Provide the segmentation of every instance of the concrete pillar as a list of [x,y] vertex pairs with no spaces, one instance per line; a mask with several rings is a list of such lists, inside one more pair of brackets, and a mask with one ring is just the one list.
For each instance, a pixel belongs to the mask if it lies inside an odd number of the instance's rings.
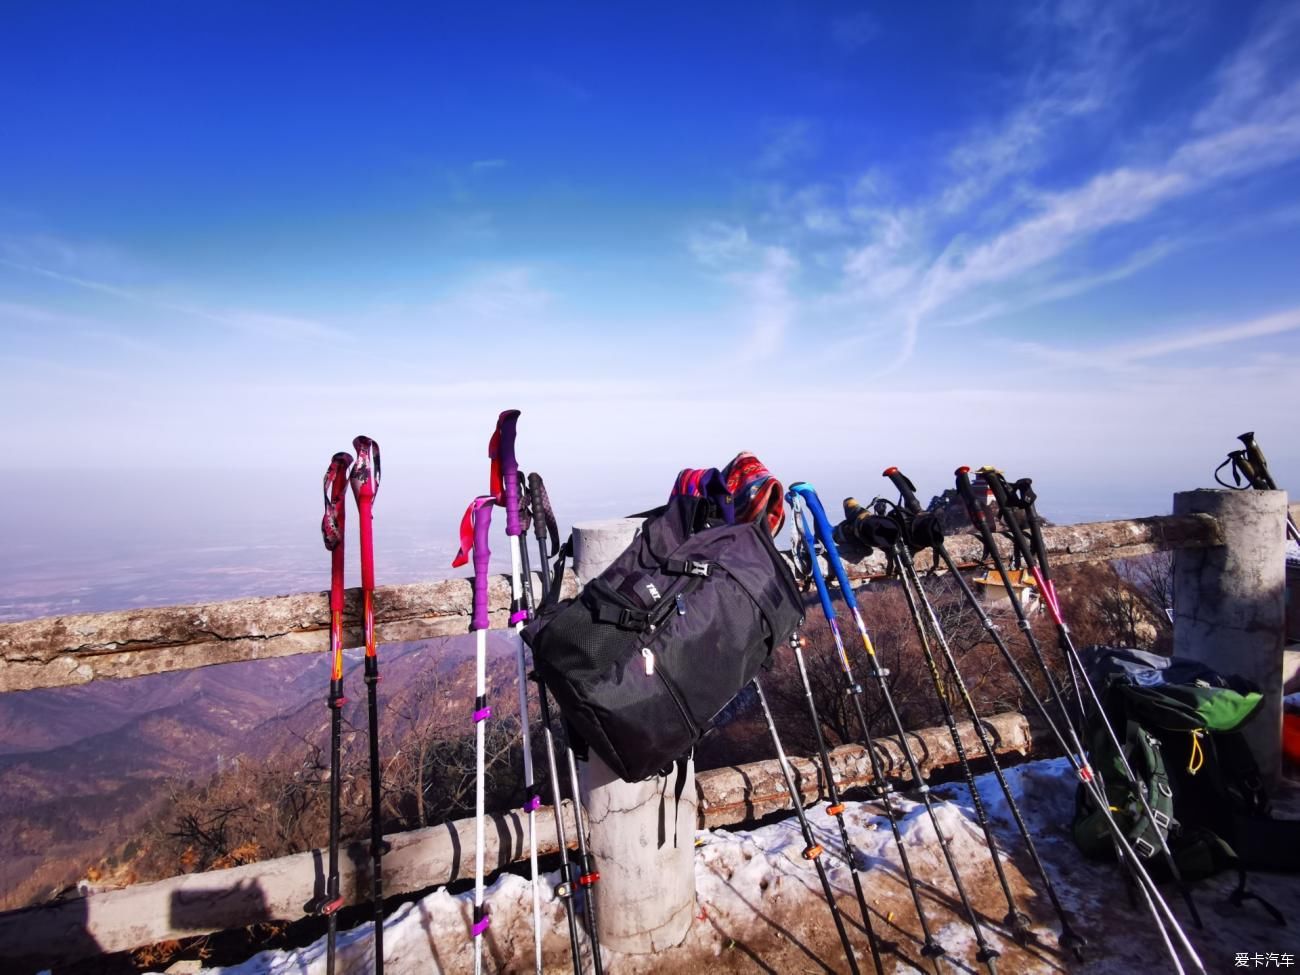
[[1281,773],[1281,708],[1285,615],[1285,519],[1288,499],[1283,491],[1202,489],[1174,494],[1174,514],[1208,513],[1218,520],[1224,545],[1212,548],[1176,550],[1174,562],[1174,654],[1202,661],[1223,674],[1236,673],[1258,684],[1265,695],[1260,712],[1244,731],[1267,782],[1275,784]]
[[[624,953],[647,954],[679,945],[686,938],[695,912],[694,836],[697,819],[697,799],[693,761],[689,763],[679,806],[674,804],[675,777],[660,777],[636,783],[623,782],[594,752],[587,763],[579,763],[583,800],[589,818],[590,848],[601,876],[596,897],[598,928],[602,946]],[[574,525],[574,571],[580,586],[596,576],[627,548],[641,524],[642,519],[615,519]]]

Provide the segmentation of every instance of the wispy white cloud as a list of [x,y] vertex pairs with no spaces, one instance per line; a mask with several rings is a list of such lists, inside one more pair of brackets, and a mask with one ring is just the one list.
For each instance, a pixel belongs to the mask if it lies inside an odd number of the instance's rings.
[[1268,14],[1254,24],[1247,39],[1237,51],[1225,61],[1216,74],[1216,90],[1212,98],[1203,106],[1194,119],[1195,127],[1202,130],[1213,130],[1231,126],[1244,112],[1249,112],[1254,104],[1278,86],[1280,76],[1293,62],[1300,39],[1300,8],[1293,4],[1275,4]]
[[534,317],[547,309],[556,298],[555,293],[540,283],[540,274],[535,267],[520,265],[489,268],[475,273],[455,286],[433,304],[429,310],[434,319],[453,326],[469,322],[477,323],[490,322],[517,323],[519,319]]
[[1193,244],[1191,239],[1176,240],[1160,240],[1127,258],[1119,264],[1098,272],[1071,277],[1067,276],[1041,287],[1020,291],[1011,296],[996,300],[973,311],[954,318],[937,321],[934,326],[942,328],[962,328],[1045,304],[1086,293],[1102,286],[1124,280],[1159,263],[1175,252]]
[[[705,266],[731,248],[758,254],[764,246],[781,246],[798,265],[832,269],[812,293],[791,289],[781,301],[787,327],[811,328],[814,322],[838,321],[838,331],[892,329],[895,339],[894,369],[908,362],[917,347],[922,327],[942,315],[944,324],[976,324],[1030,306],[1075,297],[1138,274],[1211,234],[1196,231],[1143,230],[1182,204],[1300,159],[1300,62],[1289,56],[1300,40],[1300,9],[1266,8],[1244,42],[1207,81],[1198,107],[1143,134],[1140,145],[1112,144],[1099,167],[1063,187],[1052,164],[1072,143],[1081,120],[1094,127],[1118,113],[1151,51],[1171,42],[1158,28],[1164,13],[1149,4],[1098,9],[1094,4],[1069,2],[1036,6],[1028,17],[1026,50],[1037,51],[1015,85],[1007,85],[1011,105],[968,130],[947,155],[942,184],[927,194],[904,196],[879,169],[835,187],[829,182],[769,189],[767,210],[755,219],[732,222],[691,249]],[[1218,236],[1230,229],[1216,219]]]
[[745,361],[768,359],[781,350],[788,329],[797,315],[797,303],[794,293],[794,282],[799,270],[799,262],[788,248],[754,243],[744,228],[718,222],[699,228],[689,236],[688,245],[696,259],[737,293],[740,302],[735,314],[743,332],[731,345]]
[[766,125],[765,142],[756,162],[757,169],[769,171],[779,170],[796,161],[808,158],[816,152],[818,143],[816,126],[812,120],[801,118],[768,121]]
[[[1148,363],[1159,363],[1166,383],[1177,374],[1164,361],[1183,353],[1234,345],[1300,331],[1300,305],[1259,317],[1196,328],[1166,331],[1141,340],[1091,347],[1023,341],[1011,343],[1013,348],[1041,362],[1069,369],[1135,374]],[[1228,363],[1216,362],[1215,369],[1224,369]],[[1273,362],[1271,372],[1278,375],[1277,362]],[[1145,370],[1142,375],[1149,376],[1151,371]]]
[[159,296],[141,289],[124,287],[28,263],[0,258],[0,265],[158,311],[177,314],[211,323],[241,333],[275,339],[347,339],[347,332],[312,319],[248,309],[216,309]]
[[752,249],[752,243],[747,229],[743,226],[714,221],[693,230],[688,236],[687,245],[692,254],[701,264],[714,269],[724,267],[743,258]]
[[1115,347],[1110,350],[1110,355],[1122,362],[1136,362],[1159,358],[1178,353],[1231,344],[1300,330],[1300,307],[1294,307],[1274,314],[1245,321],[1189,331],[1181,331]]

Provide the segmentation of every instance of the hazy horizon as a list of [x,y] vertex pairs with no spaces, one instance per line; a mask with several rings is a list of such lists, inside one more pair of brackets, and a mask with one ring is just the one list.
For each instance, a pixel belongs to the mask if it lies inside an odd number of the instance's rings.
[[[27,472],[25,500],[0,514],[0,536],[6,539],[7,558],[0,565],[0,622],[42,616],[263,596],[327,588],[329,560],[320,538],[320,473],[262,472],[256,491],[239,491],[239,477],[225,472]],[[461,469],[441,483],[433,471],[409,472],[388,463],[375,509],[377,581],[383,585],[465,576],[468,569],[451,569],[459,520],[469,497],[486,488],[487,462],[467,458]],[[1060,472],[1008,469],[1009,474],[1034,476],[1044,516],[1061,523],[1168,513],[1173,491],[1212,485],[1213,456],[1203,476],[1181,483],[1165,478],[1170,489],[1117,482],[1108,485]],[[666,464],[627,481],[606,486],[559,468],[545,474],[563,533],[576,521],[625,515],[663,502],[679,467]],[[844,496],[893,495],[889,483],[878,474],[888,461],[862,465],[861,472],[797,469],[785,481],[811,480],[835,515]],[[928,465],[902,468],[916,481],[924,501],[953,484]],[[349,497],[348,580],[354,586],[358,580],[355,507]],[[496,519],[492,544],[494,567],[508,570],[507,544],[500,517]],[[719,465],[729,457],[689,459]]]

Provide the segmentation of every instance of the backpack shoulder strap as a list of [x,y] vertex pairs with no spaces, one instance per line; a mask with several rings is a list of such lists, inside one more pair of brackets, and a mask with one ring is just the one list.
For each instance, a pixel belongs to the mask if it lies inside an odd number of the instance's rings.
[[1128,721],[1126,730],[1127,746],[1133,751],[1140,777],[1146,780],[1137,787],[1146,786],[1147,800],[1151,815],[1147,816],[1146,811],[1134,796],[1134,824],[1130,832],[1130,839],[1138,853],[1148,860],[1161,848],[1175,822],[1173,815],[1173,793],[1165,765],[1160,742],[1136,721]]
[[559,548],[554,557],[551,587],[544,595],[536,611],[537,616],[544,610],[560,602],[566,561],[573,556],[573,537],[572,532],[563,545]]

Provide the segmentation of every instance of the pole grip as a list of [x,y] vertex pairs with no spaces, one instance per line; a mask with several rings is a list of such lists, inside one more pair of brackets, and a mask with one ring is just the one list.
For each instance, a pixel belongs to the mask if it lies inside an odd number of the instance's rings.
[[499,415],[496,428],[489,445],[489,456],[492,461],[492,469],[490,490],[496,495],[498,502],[504,506],[506,513],[506,531],[508,536],[519,536],[522,532],[519,508],[520,502],[518,476],[518,465],[515,452],[516,426],[520,410],[506,410]]
[[1011,517],[1008,513],[1011,506],[1009,497],[1008,486],[1003,475],[997,469],[987,466],[980,469],[980,473],[993,495],[1005,520]]
[[924,510],[915,493],[915,485],[895,466],[891,466],[884,471],[882,475],[890,479],[903,498],[905,508],[912,513],[919,513]]
[[787,501],[800,519],[804,541],[807,546],[815,585],[822,608],[828,622],[834,620],[835,616],[828,589],[825,583],[824,575],[817,558],[813,529],[808,520],[807,509],[802,502],[802,495],[795,494],[793,485],[786,495]]
[[350,475],[351,488],[358,507],[359,519],[359,534],[363,590],[374,591],[373,533],[372,510],[379,486],[381,472],[379,446],[373,439],[362,435],[354,438],[353,446],[357,453],[357,458]]
[[833,528],[813,486],[806,482],[796,482],[790,489],[801,497],[811,513],[818,538],[822,541],[828,561],[838,581],[845,599],[852,605],[854,604],[853,590],[833,538]]
[[978,507],[969,475],[971,469],[967,466],[961,466],[955,470],[955,486],[964,503],[973,527],[979,529],[981,522]]
[[348,482],[348,471],[353,461],[352,454],[341,451],[333,455],[324,477],[324,513],[321,525],[322,536],[326,548],[331,554],[331,579],[330,608],[332,613],[343,611],[344,597],[344,548],[346,507],[344,500]]
[[1266,459],[1252,432],[1247,432],[1237,437],[1243,444],[1251,466],[1254,470],[1253,475],[1247,471],[1247,476],[1257,480],[1267,489],[1276,490],[1277,486],[1271,475]]
[[479,497],[471,506],[473,525],[473,557],[474,569],[472,630],[489,629],[488,594],[490,552],[489,543],[492,505],[495,501],[490,497]]
[[357,453],[356,462],[351,471],[350,479],[353,492],[359,506],[363,500],[373,502],[378,492],[381,476],[381,462],[379,444],[370,437],[359,435],[353,439],[353,448]]

